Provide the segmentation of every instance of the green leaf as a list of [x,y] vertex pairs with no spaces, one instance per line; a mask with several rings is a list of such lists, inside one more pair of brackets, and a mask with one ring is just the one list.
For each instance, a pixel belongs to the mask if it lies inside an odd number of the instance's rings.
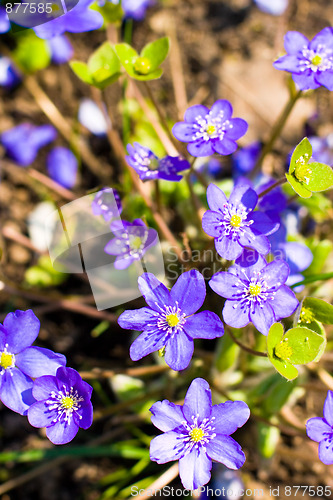
[[295,327],[286,332],[282,342],[286,343],[291,353],[288,356],[288,361],[293,364],[305,364],[311,362],[317,357],[322,346],[325,340],[322,336],[307,328],[303,327]]
[[44,69],[50,64],[51,56],[49,48],[45,40],[32,36],[24,36],[19,39],[18,45],[13,54],[13,59],[24,72],[29,74]]
[[286,177],[289,183],[293,189],[297,194],[303,198],[310,198],[312,194],[311,191],[300,182],[292,175],[286,173]]
[[115,51],[109,42],[104,42],[92,55],[88,61],[88,70],[91,76],[94,81],[100,83],[108,79],[109,81],[112,77],[116,76],[117,79],[120,74],[121,68],[120,62]]
[[136,58],[139,57],[138,54],[135,49],[130,46],[129,44],[123,43],[121,44],[116,44],[115,46],[115,50],[117,55],[120,60],[121,63],[129,75],[132,76],[134,73],[133,65]]
[[302,310],[301,312],[300,319],[302,319],[302,313],[304,316],[304,311],[311,316],[309,319],[314,319],[320,322],[328,325],[333,323],[333,305],[332,305],[321,299],[316,298],[312,297],[306,297],[303,302]]
[[280,432],[278,428],[262,422],[258,422],[258,440],[259,450],[261,454],[264,458],[271,458],[274,454],[279,441],[280,436]]
[[276,345],[282,340],[284,333],[284,329],[282,324],[280,323],[274,323],[271,327],[268,334],[267,339],[267,347],[268,355],[269,357],[273,357],[275,356],[274,351]]
[[91,76],[89,72],[88,66],[84,62],[76,61],[71,61],[69,64],[71,68],[81,81],[90,85],[93,85],[93,81]]
[[314,162],[308,164],[312,172],[311,173],[310,179],[307,186],[310,191],[316,192],[325,191],[333,186],[333,172],[332,168],[328,165],[320,163]]
[[284,331],[282,323],[276,323],[271,326],[267,338],[267,349],[268,357],[271,362],[277,371],[284,377],[288,380],[294,380],[298,375],[298,371],[292,364],[285,360],[283,360],[276,356],[275,351],[276,346],[282,341],[284,335]]
[[290,381],[293,380],[298,377],[298,371],[292,364],[287,361],[276,358],[272,357],[274,358],[269,358],[271,362],[277,371],[285,378]]
[[304,138],[296,147],[292,155],[291,159],[288,173],[291,174],[296,170],[297,165],[301,159],[307,164],[312,155],[312,148],[311,144],[307,138]]
[[170,45],[169,39],[168,37],[164,37],[146,45],[143,49],[140,55],[146,58],[150,61],[151,65],[151,71],[153,71],[159,67],[166,58],[168,54]]
[[302,273],[305,277],[312,276],[319,274],[323,269],[328,258],[333,248],[333,242],[327,239],[325,240],[320,240],[316,238],[310,238],[305,242],[310,249],[313,255],[313,260],[310,266]]

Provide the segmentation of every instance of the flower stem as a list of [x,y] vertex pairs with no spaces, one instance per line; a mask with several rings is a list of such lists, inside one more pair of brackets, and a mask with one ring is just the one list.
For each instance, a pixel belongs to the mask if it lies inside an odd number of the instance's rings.
[[226,328],[226,330],[234,342],[243,350],[249,353],[250,354],[261,357],[267,357],[267,353],[265,352],[258,351],[254,350],[249,347],[245,345],[236,338],[233,334],[231,330],[232,329]]
[[302,96],[302,92],[301,90],[296,93],[290,96],[289,100],[286,105],[274,126],[271,132],[271,136],[263,148],[259,157],[251,174],[254,175],[260,170],[263,160],[266,156],[273,148],[276,141],[280,135],[294,106],[298,100]]
[[262,198],[274,189],[280,185],[286,183],[287,181],[286,177],[284,177],[280,179],[263,191],[258,195],[258,198]]

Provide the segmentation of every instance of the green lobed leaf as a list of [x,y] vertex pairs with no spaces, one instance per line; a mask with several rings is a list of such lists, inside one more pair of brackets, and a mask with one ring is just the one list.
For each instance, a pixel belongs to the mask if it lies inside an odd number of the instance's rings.
[[314,319],[322,323],[327,324],[333,324],[333,306],[327,302],[321,299],[312,297],[306,297],[303,302],[301,317],[303,310],[308,311],[310,315],[310,319]]
[[291,353],[288,357],[288,361],[292,364],[305,364],[314,360],[318,355],[322,346],[326,342],[324,337],[309,329],[304,327],[295,327],[286,332],[282,342],[286,343],[291,352]]
[[293,189],[297,194],[303,198],[310,198],[312,194],[310,190],[300,182],[292,175],[288,174],[286,174],[286,176],[287,180]]
[[280,323],[274,323],[269,330],[269,332],[267,338],[267,347],[268,355],[269,357],[273,357],[275,356],[274,351],[275,348],[278,343],[282,340],[284,333],[284,329],[282,324]]
[[258,425],[258,440],[259,450],[261,454],[264,458],[271,458],[274,454],[279,441],[280,436],[280,432],[278,428],[262,422],[258,422],[257,427]]
[[296,168],[297,164],[298,161],[303,157],[306,164],[308,162],[312,155],[312,148],[311,144],[307,138],[304,138],[296,147],[292,155],[291,159],[288,174],[292,174]]
[[19,39],[18,45],[13,54],[14,60],[25,73],[34,73],[47,67],[51,61],[51,55],[46,41],[36,37],[30,36],[24,36]]
[[164,37],[146,45],[143,49],[140,55],[150,60],[151,66],[151,72],[158,68],[166,58],[168,54],[170,45],[169,39],[168,37]]
[[274,357],[270,358],[269,358],[271,362],[277,371],[285,378],[290,381],[293,380],[298,377],[298,371],[292,364],[287,361]]
[[85,83],[90,84],[88,85],[93,85],[93,81],[89,71],[88,66],[84,62],[76,61],[71,61],[69,64],[71,68],[78,78]]
[[308,181],[307,186],[310,191],[317,192],[324,191],[331,188],[333,185],[333,172],[332,168],[328,165],[320,163],[314,162],[308,164],[311,169],[311,174],[309,182]]
[[121,65],[117,55],[114,49],[111,44],[107,41],[100,46],[90,57],[88,61],[88,70],[94,81],[101,82],[115,75],[120,74],[121,69]]
[[271,326],[267,338],[267,349],[268,357],[270,361],[278,372],[284,377],[288,380],[293,380],[298,376],[298,372],[296,368],[290,363],[277,357],[275,353],[275,349],[278,344],[282,341],[284,335],[284,331],[282,323],[276,323]]
[[135,49],[130,46],[131,45],[124,43],[120,43],[122,44],[116,44],[115,46],[115,50],[118,57],[121,63],[129,75],[134,77],[134,72],[133,65],[135,60],[138,56],[138,54]]

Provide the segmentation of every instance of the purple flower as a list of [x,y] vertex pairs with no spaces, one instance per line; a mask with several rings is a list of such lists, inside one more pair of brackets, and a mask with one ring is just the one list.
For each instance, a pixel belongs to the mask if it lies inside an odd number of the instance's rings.
[[172,130],[173,134],[179,141],[188,143],[187,150],[191,155],[196,157],[209,156],[216,152],[222,155],[228,155],[236,151],[238,145],[235,141],[244,135],[248,128],[248,124],[243,119],[237,118],[231,118],[233,109],[230,103],[225,100],[219,100],[215,102],[210,111],[206,106],[200,105],[196,105],[187,109],[184,116],[185,122],[179,122],[175,124]]
[[111,222],[110,227],[115,236],[116,237],[108,242],[104,249],[107,254],[117,256],[113,266],[119,270],[127,269],[134,261],[141,260],[146,251],[151,247],[157,243],[157,232],[153,229],[147,227],[141,219],[136,219],[131,223],[127,221],[115,220]]
[[195,378],[191,384],[187,392],[183,406],[175,404],[166,400],[156,402],[150,409],[152,416],[152,424],[165,433],[156,437],[151,441],[150,450],[150,459],[160,464],[179,459],[179,473],[184,489],[193,490],[207,484],[211,476],[212,460],[223,464],[230,469],[239,469],[245,463],[245,456],[241,447],[230,435],[246,423],[250,415],[250,411],[246,403],[242,401],[229,401],[213,406],[211,392],[208,382],[201,378]]
[[333,135],[332,133],[325,137],[318,137],[314,136],[308,138],[311,144],[312,148],[312,155],[315,160],[321,163],[324,163],[333,166]]
[[13,87],[21,82],[21,78],[19,74],[9,58],[4,56],[5,57],[0,57],[0,85],[4,87],[9,88]]
[[138,280],[138,286],[149,307],[144,307],[140,309],[126,311],[119,316],[118,323],[123,329],[143,330],[142,334],[135,340],[130,349],[131,360],[136,361],[153,352],[165,348],[165,362],[174,370],[181,370],[186,369],[190,362],[194,348],[193,339],[198,338],[212,339],[223,336],[224,331],[223,324],[215,313],[208,311],[204,311],[194,314],[203,304],[206,294],[206,288],[203,276],[195,269],[182,274],[170,291],[151,273],[144,273]]
[[241,328],[251,322],[262,334],[267,335],[270,327],[281,318],[289,317],[297,308],[298,302],[294,294],[285,284],[289,275],[289,265],[282,260],[277,260],[267,264],[264,258],[250,250],[246,250],[243,254],[227,272],[217,272],[208,283],[216,293],[227,299],[223,309],[223,319],[230,327]]
[[35,159],[40,148],[55,140],[57,133],[54,127],[50,125],[35,126],[35,125],[28,123],[23,123],[15,127],[2,133],[0,137],[1,142],[5,149],[8,156],[20,165],[25,167],[31,164]]
[[33,384],[33,378],[48,374],[55,374],[57,369],[61,366],[66,364],[66,358],[62,355],[43,348],[31,346],[39,334],[40,323],[32,310],[22,311],[18,310],[13,313],[9,313],[4,320],[3,325],[0,324],[0,398],[4,405],[16,412],[24,415],[33,401],[31,391]]
[[257,160],[261,151],[261,142],[256,142],[239,150],[233,154],[232,159],[235,176],[236,177],[241,175],[245,175],[252,171],[255,166]]
[[66,188],[71,188],[75,186],[76,181],[78,166],[78,162],[76,157],[69,148],[61,147],[55,147],[49,154],[47,158],[47,169],[49,174],[52,179],[58,183]]
[[112,219],[117,217],[121,214],[122,210],[122,206],[121,201],[119,194],[116,189],[108,188],[104,188],[97,193],[92,203],[92,211],[94,215],[102,215],[105,221],[108,222]]
[[264,12],[265,12],[272,15],[278,16],[284,13],[288,6],[288,0],[254,0],[258,8]]
[[266,215],[257,211],[253,211],[258,201],[258,197],[255,191],[246,183],[239,182],[234,188],[228,200],[223,192],[214,184],[209,185],[207,191],[207,198],[210,209],[204,215],[202,221],[202,227],[207,234],[214,237],[216,250],[222,257],[228,260],[233,260],[240,256],[246,246],[258,250],[258,253],[265,255],[270,251],[270,245],[267,236],[277,230],[279,224],[274,222]]
[[31,426],[39,428],[46,427],[46,434],[49,440],[54,444],[65,444],[71,441],[76,435],[79,428],[87,429],[91,426],[93,417],[93,408],[90,400],[91,398],[92,388],[88,383],[84,382],[77,371],[71,368],[59,367],[55,376],[46,375],[35,380],[32,392],[34,397],[37,401],[30,406],[28,413],[28,419]]
[[8,16],[6,12],[6,8],[2,6],[0,6],[0,34],[8,32],[10,30],[11,26]]
[[60,35],[52,38],[48,40],[48,45],[50,49],[52,62],[56,64],[62,64],[68,62],[72,57],[74,52],[71,43],[65,35]]
[[326,397],[323,410],[324,418],[317,417],[309,419],[306,424],[306,428],[307,434],[310,439],[319,443],[319,458],[323,463],[328,465],[333,464],[333,392],[329,390]]
[[135,20],[140,21],[144,20],[147,8],[156,4],[155,0],[122,0],[121,4],[126,18],[130,18]]
[[179,172],[190,168],[189,162],[180,156],[177,157],[167,156],[159,160],[157,157],[152,151],[138,143],[134,143],[134,145],[128,144],[127,147],[127,151],[130,155],[125,157],[128,163],[138,174],[143,182],[144,181],[159,179],[174,181],[178,181],[182,179],[182,176],[178,174]]
[[79,0],[77,4],[70,10],[65,13],[65,14],[55,18],[50,21],[33,28],[37,36],[44,39],[49,39],[62,34],[65,32],[78,33],[96,30],[102,27],[103,23],[103,18],[100,13],[89,8],[92,3],[92,0]]
[[288,54],[275,61],[274,67],[280,70],[291,72],[293,79],[301,90],[315,89],[321,86],[326,86],[329,90],[333,90],[333,28],[327,27],[318,33],[311,42],[301,33],[294,31],[287,32],[285,36],[285,48]]

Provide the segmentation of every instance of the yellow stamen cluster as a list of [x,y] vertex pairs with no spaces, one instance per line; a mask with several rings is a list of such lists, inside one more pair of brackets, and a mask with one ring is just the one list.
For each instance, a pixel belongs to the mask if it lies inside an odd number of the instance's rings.
[[201,428],[195,427],[197,428],[193,428],[190,432],[189,435],[192,441],[197,443],[200,442],[205,435],[205,433]]
[[249,288],[249,292],[252,296],[256,296],[260,295],[261,291],[261,286],[258,284],[250,284]]
[[151,63],[149,59],[145,57],[139,57],[135,60],[134,65],[134,70],[138,73],[142,75],[146,75],[150,72],[151,68]]
[[216,131],[216,129],[215,125],[210,124],[210,125],[207,126],[206,131],[208,135],[213,135]]
[[231,226],[236,228],[240,227],[240,226],[242,222],[242,218],[238,215],[233,215],[230,220],[230,224]]
[[275,355],[281,359],[283,360],[288,359],[289,359],[293,352],[292,348],[288,345],[288,343],[287,339],[285,339],[279,344],[275,347]]
[[179,321],[178,315],[173,313],[166,316],[166,320],[168,324],[170,327],[174,327],[178,325]]
[[311,64],[318,67],[319,66],[320,66],[323,61],[323,58],[319,55],[318,54],[314,56],[311,60]]
[[74,400],[70,397],[67,396],[62,398],[61,403],[62,407],[66,409],[70,409],[73,408],[74,404]]
[[12,366],[12,362],[13,358],[12,354],[10,354],[6,352],[2,352],[1,355],[0,364],[2,368],[6,369]]

